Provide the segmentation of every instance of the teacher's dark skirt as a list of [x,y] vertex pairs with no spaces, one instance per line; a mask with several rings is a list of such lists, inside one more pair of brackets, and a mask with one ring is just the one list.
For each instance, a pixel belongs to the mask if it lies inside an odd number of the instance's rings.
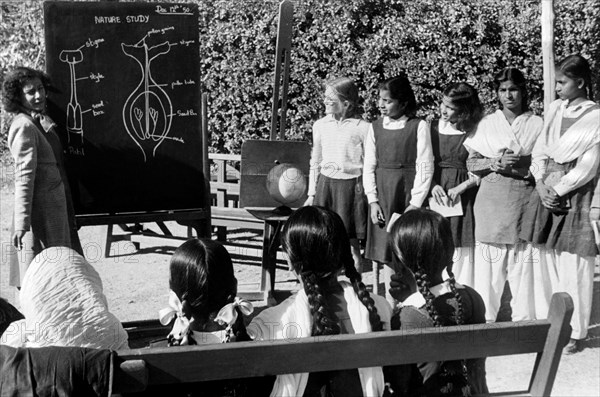
[[330,178],[321,174],[318,178],[316,192],[313,204],[327,208],[339,214],[343,221],[350,238],[364,239],[366,236],[367,212],[367,202],[362,183],[362,177],[350,179],[336,179]]

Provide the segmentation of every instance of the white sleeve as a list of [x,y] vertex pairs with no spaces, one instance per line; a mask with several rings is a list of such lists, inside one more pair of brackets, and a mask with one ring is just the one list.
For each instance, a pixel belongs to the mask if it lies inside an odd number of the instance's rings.
[[411,193],[411,197],[410,204],[417,207],[421,207],[428,193],[433,178],[434,166],[434,157],[432,148],[429,124],[425,121],[421,121],[418,126],[417,137],[417,156],[415,165],[416,169],[415,179]]
[[317,181],[320,170],[320,165],[322,161],[322,151],[321,138],[317,128],[313,124],[313,135],[312,133],[313,143],[311,157],[310,162],[309,181],[308,196],[314,196],[316,192]]
[[588,150],[579,158],[577,160],[576,166],[563,176],[558,184],[553,187],[556,192],[559,196],[563,196],[572,191],[584,185],[591,180],[597,175],[598,167],[600,163],[600,144],[597,144]]
[[544,148],[547,147],[539,135],[532,152],[532,158],[530,167],[530,171],[536,182],[540,181],[543,177],[545,173],[547,166],[548,156],[544,152]]
[[378,201],[376,181],[375,174],[375,170],[377,166],[376,150],[373,126],[370,124],[365,141],[365,149],[363,171],[363,185],[369,204]]

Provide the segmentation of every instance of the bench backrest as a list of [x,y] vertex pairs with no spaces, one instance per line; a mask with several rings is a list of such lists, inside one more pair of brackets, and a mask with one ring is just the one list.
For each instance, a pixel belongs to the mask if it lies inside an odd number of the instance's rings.
[[372,333],[301,338],[286,340],[162,348],[124,350],[119,352],[114,384],[115,392],[142,390],[153,385],[253,377],[288,373],[309,372],[451,360],[529,353],[538,353],[529,390],[532,395],[548,395],[551,391],[563,348],[568,341],[570,333],[569,322],[574,308],[569,294],[560,293],[553,296],[548,319],[531,321],[495,323]]

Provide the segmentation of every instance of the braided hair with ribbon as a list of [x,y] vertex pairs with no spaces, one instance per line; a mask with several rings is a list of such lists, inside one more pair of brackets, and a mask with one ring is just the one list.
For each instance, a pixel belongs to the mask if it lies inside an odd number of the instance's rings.
[[251,303],[236,297],[237,291],[237,280],[234,275],[233,266],[229,252],[219,243],[213,240],[193,238],[187,241],[176,250],[171,259],[170,266],[170,288],[169,307],[162,310],[159,314],[161,322],[165,325],[175,319],[174,327],[168,337],[170,345],[185,344],[195,344],[192,335],[192,331],[203,331],[225,326],[226,336],[223,342],[249,340],[244,323],[243,316],[251,314],[253,310]]

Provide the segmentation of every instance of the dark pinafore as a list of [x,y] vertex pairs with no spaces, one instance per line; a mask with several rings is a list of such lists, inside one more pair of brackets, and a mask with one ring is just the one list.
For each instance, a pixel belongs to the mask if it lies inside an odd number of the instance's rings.
[[[466,163],[469,153],[463,145],[467,135],[451,135],[439,134],[439,120],[433,120],[431,124],[431,132],[432,146],[435,162],[435,168],[432,186],[436,184],[441,186],[446,192],[469,179],[469,175],[466,167]],[[474,235],[475,224],[474,220],[473,209],[477,188],[467,189],[460,197],[464,216],[457,216],[448,218],[451,225],[455,247],[463,247],[475,244]]]
[[[375,174],[378,199],[387,223],[394,212],[402,213],[409,205],[416,172],[415,166],[417,155],[417,137],[418,125],[423,120],[416,118],[409,119],[404,128],[397,130],[388,130],[383,127],[383,119],[379,118],[372,125],[375,141],[377,164]],[[365,258],[384,263],[390,263],[392,259],[391,251],[388,246],[388,235],[385,225],[381,226],[368,222]]]

